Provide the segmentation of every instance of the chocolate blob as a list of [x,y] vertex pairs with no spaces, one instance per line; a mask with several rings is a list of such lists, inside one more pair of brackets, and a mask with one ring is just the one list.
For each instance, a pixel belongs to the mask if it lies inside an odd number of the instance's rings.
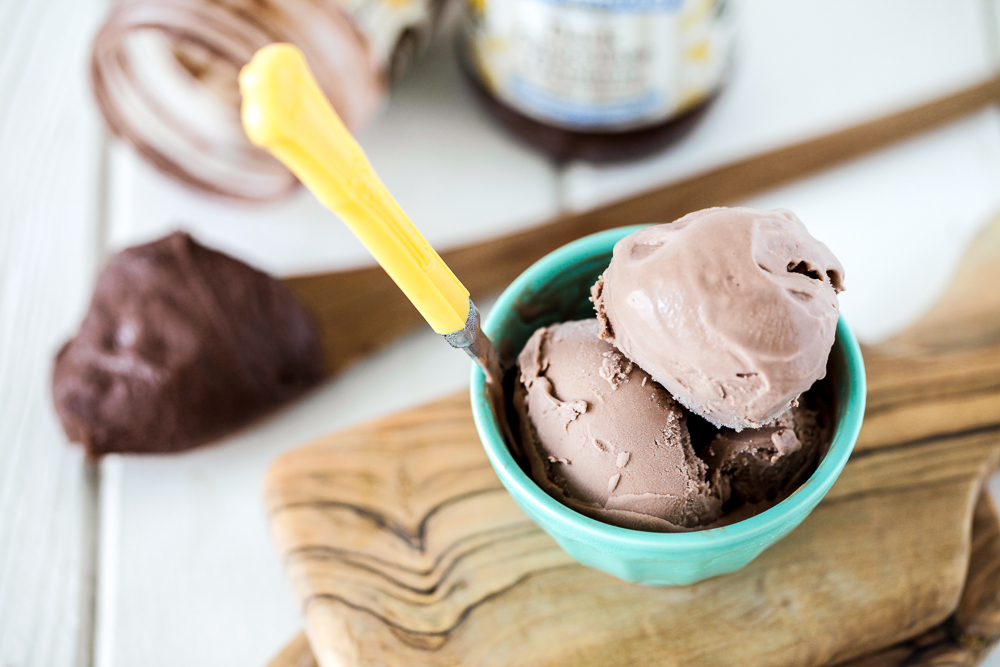
[[308,390],[323,378],[322,356],[315,331],[307,314],[288,289],[272,277],[229,256],[200,245],[186,233],[178,232],[155,242],[127,249],[111,257],[98,278],[90,307],[76,336],[65,344],[56,356],[53,377],[54,404],[69,439],[82,444],[92,459],[108,453],[164,453],[188,450],[246,425]]

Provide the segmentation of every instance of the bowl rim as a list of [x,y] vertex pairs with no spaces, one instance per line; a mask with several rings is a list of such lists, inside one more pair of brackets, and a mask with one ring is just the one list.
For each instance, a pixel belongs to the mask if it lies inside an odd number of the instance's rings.
[[[587,543],[598,548],[602,545],[659,552],[670,551],[698,551],[751,541],[779,530],[792,517],[808,513],[825,495],[838,477],[852,452],[862,424],[866,400],[866,379],[861,349],[853,333],[841,315],[837,323],[836,339],[842,346],[846,359],[847,400],[828,452],[810,477],[786,499],[757,515],[726,526],[687,532],[650,532],[610,525],[576,512],[547,494],[517,464],[503,440],[485,391],[485,377],[477,364],[472,365],[470,390],[473,415],[479,437],[489,459],[501,481],[519,504],[528,503],[528,514],[535,514],[547,531]],[[551,275],[563,267],[608,250],[621,238],[648,225],[635,225],[598,232],[569,243],[543,257],[519,275],[501,294],[490,310],[483,325],[484,332],[491,337],[496,333],[501,313],[512,311],[527,288],[544,284]]]

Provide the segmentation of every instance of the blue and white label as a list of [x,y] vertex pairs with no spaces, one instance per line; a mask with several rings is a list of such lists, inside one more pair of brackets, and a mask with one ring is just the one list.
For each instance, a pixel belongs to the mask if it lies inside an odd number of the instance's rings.
[[611,126],[628,126],[647,118],[663,106],[663,101],[656,93],[651,91],[642,97],[625,101],[614,101],[601,103],[572,101],[551,94],[547,91],[536,88],[530,83],[518,78],[514,78],[510,91],[513,97],[540,116],[559,121],[565,125],[590,127]]
[[469,12],[470,50],[483,81],[499,99],[528,116],[569,129],[603,131],[628,130],[660,122],[696,104],[717,88],[723,76],[729,41],[721,4],[718,0],[487,0],[473,1]]

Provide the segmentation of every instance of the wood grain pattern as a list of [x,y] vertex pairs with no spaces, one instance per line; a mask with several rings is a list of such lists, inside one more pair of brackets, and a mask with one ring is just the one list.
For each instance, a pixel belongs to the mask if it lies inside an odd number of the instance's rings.
[[972,557],[963,595],[953,617],[952,634],[960,645],[982,650],[992,645],[1000,635],[1000,528],[995,505],[985,494],[979,499],[973,519]]
[[983,493],[979,498],[973,515],[971,555],[965,586],[956,611],[942,624],[916,637],[846,664],[841,667],[974,667],[995,644],[1000,632],[1000,624],[996,623],[999,607],[996,594],[1000,587],[1000,519],[988,493]]
[[103,0],[55,0],[41,3],[0,2],[0,224],[0,612],[0,665],[68,667],[87,663],[90,656],[95,504],[81,450],[69,445],[52,410],[49,389],[50,364],[55,350],[81,316],[98,260],[99,232],[97,199],[101,157],[101,128],[91,108],[84,78],[67,75],[67,63],[83,63],[91,32],[104,9]]
[[[876,150],[964,116],[1000,100],[1000,74],[954,94],[825,135],[746,158],[670,184],[581,213],[563,215],[533,228],[441,252],[442,256],[476,298],[499,291],[533,262],[556,248],[579,237],[616,226],[673,220],[692,210],[734,202]],[[318,325],[328,368],[332,373],[420,324],[420,316],[378,266],[359,269],[294,277],[285,281],[312,314]]]
[[[973,667],[989,651],[1000,631],[1000,522],[995,506],[986,492],[979,497],[973,518],[971,554],[965,585],[956,612],[942,624],[913,639],[904,641],[875,653],[842,665],[848,667],[926,667],[932,666]],[[270,663],[268,667],[318,667],[305,634],[300,632]]]

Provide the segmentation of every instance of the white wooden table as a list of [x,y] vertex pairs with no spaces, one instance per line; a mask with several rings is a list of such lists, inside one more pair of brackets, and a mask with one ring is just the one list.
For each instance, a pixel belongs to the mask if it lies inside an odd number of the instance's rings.
[[[110,252],[181,226],[214,245],[280,274],[365,263],[361,246],[305,192],[281,204],[253,208],[203,198],[159,177],[127,148],[109,140],[91,102],[85,78],[88,43],[108,6],[106,0],[0,1],[0,667],[260,666],[301,627],[300,617],[268,539],[260,496],[262,474],[275,455],[334,429],[415,405],[466,386],[468,362],[428,331],[414,334],[353,368],[312,396],[258,427],[196,452],[170,457],[109,457],[94,468],[63,437],[48,398],[51,357],[80,321],[100,261]],[[664,155],[625,167],[572,166],[559,170],[503,135],[478,110],[460,80],[447,43],[438,43],[396,93],[389,108],[361,137],[377,170],[430,240],[440,248],[537,222],[561,210],[583,208],[773,146],[907,105],[991,74],[1000,58],[996,0],[742,0],[740,59],[732,84],[694,135]],[[848,275],[842,310],[862,339],[871,343],[902,328],[934,300],[977,227],[1000,208],[1000,114],[993,109],[854,163],[753,199],[749,205],[792,208],[841,259]],[[1000,666],[996,652],[987,664]]]

